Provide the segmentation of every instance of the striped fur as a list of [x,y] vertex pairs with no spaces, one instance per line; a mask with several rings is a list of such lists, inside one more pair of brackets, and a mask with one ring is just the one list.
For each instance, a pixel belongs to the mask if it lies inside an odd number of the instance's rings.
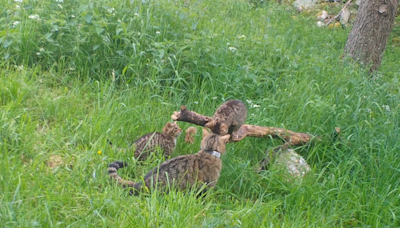
[[136,140],[134,144],[135,148],[134,157],[139,160],[145,160],[150,154],[155,152],[158,146],[163,152],[166,159],[173,153],[174,149],[175,151],[177,137],[181,134],[182,130],[181,129],[176,122],[172,123],[168,122],[164,127],[162,133],[157,132],[153,133],[149,133]]
[[205,184],[205,189],[211,188],[215,186],[219,178],[222,165],[220,158],[209,153],[206,151],[217,151],[222,154],[225,152],[225,144],[229,141],[230,135],[220,136],[210,133],[207,130],[203,129],[203,139],[201,143],[201,149],[198,153],[194,154],[178,156],[166,161],[146,174],[143,182],[135,183],[134,182],[122,179],[117,173],[118,169],[126,166],[126,163],[122,162],[115,162],[110,164],[108,169],[110,177],[115,180],[123,187],[131,187],[133,188],[130,193],[136,195],[143,190],[144,185],[148,189],[158,188],[163,191],[167,191],[169,185],[181,190],[201,187]]
[[234,134],[244,123],[247,116],[247,109],[245,105],[242,101],[238,100],[229,100],[221,105],[216,111],[213,116],[213,119],[208,122],[205,127],[209,128],[212,132],[219,135]]
[[[155,152],[159,148],[167,160],[171,155],[176,147],[177,137],[181,134],[182,130],[181,129],[176,122],[171,123],[169,121],[164,127],[162,132],[153,132],[142,136],[134,142],[134,157],[138,160],[142,161],[147,159],[150,155],[150,154]],[[128,150],[123,148],[118,148],[117,150],[126,152]],[[108,142],[113,145],[110,141]]]

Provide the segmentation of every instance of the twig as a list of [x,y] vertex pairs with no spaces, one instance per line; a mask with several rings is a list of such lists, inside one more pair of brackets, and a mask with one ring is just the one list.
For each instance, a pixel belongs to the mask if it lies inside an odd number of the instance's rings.
[[330,20],[328,21],[326,25],[328,26],[331,22],[332,24],[332,21],[337,19],[339,16],[340,18],[340,16],[343,11],[352,1],[353,0],[349,0],[344,6],[338,14]]

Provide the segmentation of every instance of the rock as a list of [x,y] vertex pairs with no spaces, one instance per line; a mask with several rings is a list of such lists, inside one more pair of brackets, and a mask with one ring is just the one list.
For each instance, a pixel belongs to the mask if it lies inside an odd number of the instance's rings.
[[261,162],[261,170],[279,170],[283,174],[285,179],[288,181],[304,177],[311,169],[304,158],[298,154],[292,149],[278,148],[271,150],[267,150],[267,158]]
[[294,151],[295,150],[289,149],[281,152],[277,157],[274,165],[281,166],[283,167],[281,168],[286,168],[287,173],[291,176],[295,178],[299,177],[303,177],[311,170],[305,159]]
[[309,8],[310,8],[316,5],[317,1],[318,0],[295,0],[294,5],[298,10],[303,10]]
[[324,10],[322,11],[321,12],[317,14],[317,19],[321,21],[326,19],[328,16],[328,12]]
[[350,12],[346,7],[341,13],[340,18],[340,23],[344,25],[348,23],[350,18],[351,13]]

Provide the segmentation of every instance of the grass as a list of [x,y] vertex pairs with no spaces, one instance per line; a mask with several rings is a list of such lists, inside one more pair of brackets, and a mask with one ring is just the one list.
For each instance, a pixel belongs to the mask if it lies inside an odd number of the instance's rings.
[[[381,69],[373,78],[360,68],[340,59],[350,28],[317,28],[313,12],[298,13],[290,7],[267,4],[256,7],[243,1],[133,1],[119,2],[108,0],[94,1],[30,1],[16,2],[0,0],[0,54],[2,58],[0,78],[0,224],[4,227],[320,227],[399,227],[400,204],[399,133],[399,76],[397,65],[400,49],[389,41]],[[257,173],[258,164],[267,149],[281,143],[267,138],[249,138],[227,146],[227,153],[223,157],[223,169],[217,186],[204,199],[197,199],[193,193],[175,192],[165,195],[157,193],[132,197],[107,179],[106,165],[115,160],[127,160],[131,166],[120,172],[123,177],[136,180],[164,159],[157,155],[141,164],[132,161],[132,154],[120,154],[106,143],[108,138],[118,145],[125,146],[144,133],[162,129],[172,113],[183,104],[199,113],[211,115],[221,102],[233,98],[245,100],[250,111],[246,123],[264,126],[273,126],[316,135],[330,135],[336,126],[342,129],[342,145],[318,143],[297,149],[313,169],[301,182],[288,183],[276,172]],[[200,134],[194,145],[187,145],[181,136],[173,156],[199,151]],[[191,125],[179,123],[184,130]]]

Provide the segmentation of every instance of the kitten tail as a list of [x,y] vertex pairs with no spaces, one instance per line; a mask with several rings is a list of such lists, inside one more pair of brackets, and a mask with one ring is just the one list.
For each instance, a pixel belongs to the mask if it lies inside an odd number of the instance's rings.
[[128,187],[134,187],[135,183],[133,181],[129,181],[122,178],[117,174],[118,169],[128,166],[128,165],[126,162],[116,161],[108,165],[108,173],[109,177],[117,181],[119,185],[120,185],[125,188]]
[[194,143],[194,139],[193,134],[194,136],[197,132],[197,129],[194,127],[190,127],[186,130],[185,141],[187,143],[193,144]]

